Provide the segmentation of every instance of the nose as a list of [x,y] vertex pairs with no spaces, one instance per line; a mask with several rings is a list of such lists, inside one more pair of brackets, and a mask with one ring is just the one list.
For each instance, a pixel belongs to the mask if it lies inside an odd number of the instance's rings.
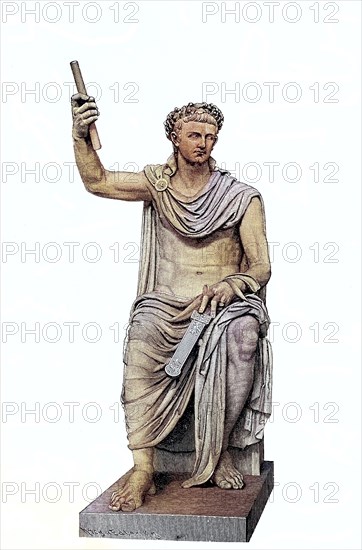
[[205,136],[200,136],[198,146],[201,148],[205,148],[206,144]]

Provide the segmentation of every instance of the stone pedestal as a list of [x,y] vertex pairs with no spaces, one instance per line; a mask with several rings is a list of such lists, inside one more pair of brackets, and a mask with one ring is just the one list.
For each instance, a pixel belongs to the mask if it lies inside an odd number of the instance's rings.
[[189,476],[184,474],[170,473],[157,473],[155,479],[158,493],[154,496],[147,496],[143,506],[131,513],[115,512],[108,508],[111,494],[117,487],[117,481],[80,513],[80,536],[132,539],[176,540],[230,542],[248,542],[260,518],[265,505],[273,488],[273,462],[263,462],[259,475],[244,475],[245,487],[241,490],[223,490],[212,485],[183,489],[179,484]]

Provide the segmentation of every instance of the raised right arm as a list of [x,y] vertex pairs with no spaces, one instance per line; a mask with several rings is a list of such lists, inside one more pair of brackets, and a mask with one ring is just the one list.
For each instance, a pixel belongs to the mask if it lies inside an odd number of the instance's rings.
[[90,124],[98,119],[99,112],[94,99],[82,94],[74,94],[71,99],[72,106],[73,124],[72,136],[76,163],[82,180],[87,191],[98,196],[114,199],[130,201],[151,201],[151,195],[147,186],[147,180],[144,172],[137,172],[109,171],[104,168],[96,152],[93,148],[90,141],[88,129]]

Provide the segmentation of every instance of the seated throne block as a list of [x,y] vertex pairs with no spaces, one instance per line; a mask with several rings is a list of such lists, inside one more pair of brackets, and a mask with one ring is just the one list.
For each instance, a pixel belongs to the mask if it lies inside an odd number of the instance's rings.
[[[156,472],[165,472],[179,474],[192,473],[195,457],[194,422],[193,403],[192,399],[184,414],[172,432],[156,447],[155,452],[154,465]],[[259,476],[261,471],[261,466],[264,460],[264,440],[247,447],[243,450],[236,447],[230,447],[229,450],[235,466],[242,474],[247,475]]]

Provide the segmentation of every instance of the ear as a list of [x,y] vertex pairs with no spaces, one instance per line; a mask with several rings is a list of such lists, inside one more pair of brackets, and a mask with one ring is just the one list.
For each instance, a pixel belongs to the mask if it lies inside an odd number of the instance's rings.
[[174,131],[172,131],[170,135],[172,142],[177,148],[179,144],[179,139],[178,134]]

